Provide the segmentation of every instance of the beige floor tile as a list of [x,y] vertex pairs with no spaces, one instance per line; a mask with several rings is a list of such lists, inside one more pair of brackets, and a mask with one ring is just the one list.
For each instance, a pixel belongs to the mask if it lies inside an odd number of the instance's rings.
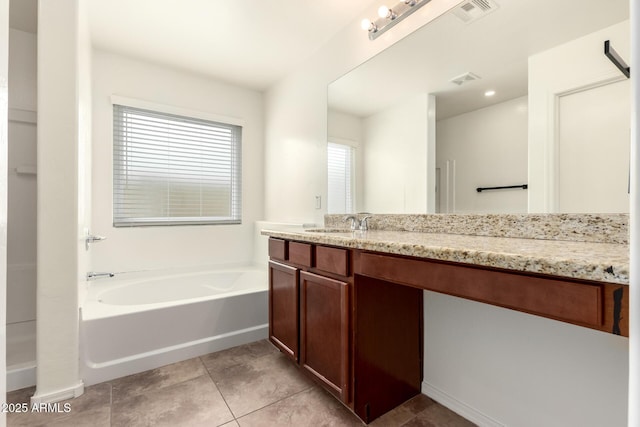
[[32,427],[46,425],[47,421],[48,423],[65,416],[66,414],[51,412],[44,413],[38,412],[31,412],[28,408],[26,412],[7,412],[6,417],[6,422],[8,427],[17,427],[28,426]]
[[378,418],[368,425],[372,427],[383,427],[400,426],[416,417],[420,413],[432,405],[436,405],[436,403],[424,394],[420,394]]
[[[304,376],[295,365],[266,340],[256,342],[85,388],[83,396],[59,403],[61,409],[65,403],[71,403],[71,412],[7,414],[7,426],[95,427],[120,426],[126,427],[147,426],[195,427],[202,426],[250,427],[259,426],[364,426],[362,422],[336,399]],[[472,427],[472,423],[423,395],[419,395],[371,423],[371,427]],[[29,403],[36,388],[32,387],[7,393],[7,403]]]
[[35,386],[13,391],[7,393],[7,398],[6,403],[29,403],[31,397],[35,393],[36,387]]
[[111,427],[110,414],[110,407],[106,406],[91,410],[79,412],[71,415],[59,418],[45,424],[46,427]]
[[312,388],[294,395],[238,419],[240,427],[263,427],[282,426],[311,427],[319,426],[330,427],[334,426],[347,427],[352,426],[357,427],[365,426],[359,419],[332,396],[317,387]]
[[77,398],[63,401],[62,403],[69,403],[71,406],[71,413],[82,411],[92,410],[104,406],[108,406],[111,404],[112,392],[112,387],[110,383],[102,383],[87,387],[86,387],[83,394]]
[[[11,413],[7,414],[7,424],[10,426],[31,426],[48,425],[63,419],[75,417],[80,420],[85,419],[90,419],[90,416],[85,417],[85,412],[103,411],[105,408],[108,416],[111,402],[111,385],[107,383],[103,383],[86,388],[83,394],[77,398],[63,401],[56,404],[60,411],[48,412],[35,412],[29,411],[25,413]],[[34,392],[30,389],[24,389],[30,391],[25,391],[20,398],[22,403],[27,403],[31,409],[30,397]],[[12,399],[17,399],[21,394],[13,392]],[[65,405],[69,404],[69,412],[65,412]],[[99,425],[109,425],[108,421],[106,424],[96,424]]]
[[477,426],[474,424],[459,415],[445,407],[438,404],[434,404],[418,414],[415,418],[404,424],[403,427],[472,427]]
[[111,426],[133,427],[138,426],[152,426],[156,427],[167,426],[175,427],[182,426],[194,427],[203,426],[219,426],[234,419],[222,397],[210,378],[206,375],[192,380],[150,391],[112,403]]
[[236,365],[249,362],[263,356],[277,353],[280,351],[267,340],[263,340],[251,343],[210,354],[200,357],[203,363],[214,379],[222,371]]
[[113,388],[113,401],[127,400],[135,396],[145,393],[149,391],[156,390],[206,375],[207,372],[199,358],[194,358],[185,361],[176,363],[140,373],[131,375],[111,381]]
[[229,407],[236,417],[241,416],[304,390],[312,387],[311,381],[304,377],[290,360],[280,353],[275,353],[258,358],[246,363],[232,366],[212,376],[218,388],[224,397]]

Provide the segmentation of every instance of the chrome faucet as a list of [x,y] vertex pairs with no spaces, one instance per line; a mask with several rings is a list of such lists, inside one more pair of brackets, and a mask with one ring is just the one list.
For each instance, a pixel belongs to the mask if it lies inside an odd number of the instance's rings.
[[367,215],[361,219],[360,220],[354,215],[349,215],[344,218],[345,221],[350,221],[350,229],[354,231],[357,230],[363,231],[367,231],[368,229],[368,220],[372,217],[371,215]]
[[368,229],[368,220],[372,217],[371,215],[367,215],[360,220],[360,224],[359,229],[362,231],[367,231]]
[[110,277],[108,278],[114,277],[115,273],[105,272],[87,272],[86,277],[87,282],[88,281],[93,280],[99,279],[97,278]]
[[350,228],[351,230],[355,230],[360,227],[360,223],[357,217],[353,215],[349,215],[344,218],[345,221],[350,221]]
[[101,241],[106,240],[106,237],[97,235],[91,235],[89,232],[85,237],[85,246],[86,250],[89,250],[89,244]]

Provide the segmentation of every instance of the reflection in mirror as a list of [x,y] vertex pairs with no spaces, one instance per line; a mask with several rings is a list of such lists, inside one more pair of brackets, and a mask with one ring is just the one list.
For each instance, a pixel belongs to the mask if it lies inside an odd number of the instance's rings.
[[327,213],[331,214],[336,213],[353,213],[355,204],[355,155],[356,147],[349,141],[342,141],[330,140],[327,146],[327,168],[328,186]]
[[[488,12],[466,17],[459,7],[447,13],[329,85],[328,92],[328,138],[354,141],[355,210],[380,213],[595,212],[628,212],[629,147],[629,81],[603,53],[603,42],[608,39],[622,58],[629,58],[628,0],[517,0],[494,0]],[[477,192],[478,188],[525,185],[529,187]]]

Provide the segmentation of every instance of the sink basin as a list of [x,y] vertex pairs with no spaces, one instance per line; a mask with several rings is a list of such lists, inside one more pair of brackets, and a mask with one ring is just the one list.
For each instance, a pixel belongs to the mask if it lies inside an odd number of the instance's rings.
[[313,228],[312,229],[308,229],[304,230],[307,232],[318,233],[352,233],[353,231],[349,229],[337,228]]

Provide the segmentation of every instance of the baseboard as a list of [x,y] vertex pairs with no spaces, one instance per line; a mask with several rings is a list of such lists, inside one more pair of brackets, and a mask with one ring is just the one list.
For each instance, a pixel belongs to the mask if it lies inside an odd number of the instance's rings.
[[17,390],[36,385],[36,368],[35,363],[30,366],[24,366],[17,368],[7,367],[6,378],[6,386],[8,392]]
[[31,404],[52,403],[58,402],[72,398],[78,397],[84,393],[84,384],[81,380],[75,385],[67,388],[61,389],[46,393],[40,393],[36,389],[36,394],[31,397]]
[[474,408],[457,399],[427,382],[422,382],[422,393],[470,421],[481,427],[505,427],[505,425],[495,420]]

